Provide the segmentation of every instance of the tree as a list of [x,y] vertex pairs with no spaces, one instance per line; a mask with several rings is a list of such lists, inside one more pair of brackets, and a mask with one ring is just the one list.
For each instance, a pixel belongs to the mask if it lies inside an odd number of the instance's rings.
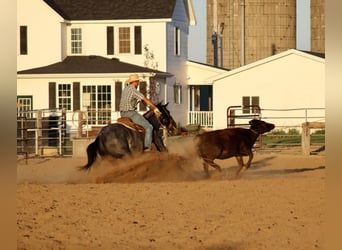
[[[149,73],[150,85],[147,91],[147,94],[148,92],[150,98],[153,103],[158,103],[159,101],[159,97],[157,89],[159,88],[159,84],[155,76],[156,75],[153,71]],[[144,46],[144,58],[145,56],[144,65],[146,67],[155,70],[158,68],[158,62],[156,61],[155,60],[154,52],[149,49],[149,45],[147,44],[145,45]]]

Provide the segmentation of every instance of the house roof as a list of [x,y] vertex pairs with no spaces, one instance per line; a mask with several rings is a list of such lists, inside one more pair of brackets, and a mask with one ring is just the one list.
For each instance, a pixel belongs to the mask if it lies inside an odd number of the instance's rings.
[[160,75],[171,76],[170,73],[160,71],[123,62],[120,62],[118,59],[114,58],[111,59],[99,56],[67,56],[63,61],[46,66],[30,69],[19,71],[18,70],[18,74],[80,74],[115,73],[139,73],[137,72],[148,73],[152,72]]
[[174,8],[176,4],[176,0],[44,0],[47,4],[66,20],[112,20],[135,19],[151,19],[172,18]]

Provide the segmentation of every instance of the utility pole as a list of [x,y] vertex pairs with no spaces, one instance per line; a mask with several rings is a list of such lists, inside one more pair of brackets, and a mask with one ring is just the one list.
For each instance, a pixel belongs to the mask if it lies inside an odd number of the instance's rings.
[[212,41],[214,52],[214,66],[216,66],[217,68],[218,64],[218,50],[217,33],[215,32],[213,32],[212,37]]
[[222,69],[223,67],[223,36],[224,24],[222,21],[220,24],[220,65]]

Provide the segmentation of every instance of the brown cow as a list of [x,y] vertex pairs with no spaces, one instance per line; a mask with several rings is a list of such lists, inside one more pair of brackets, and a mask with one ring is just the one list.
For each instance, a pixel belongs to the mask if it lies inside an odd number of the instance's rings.
[[[195,138],[195,142],[197,147],[197,152],[199,156],[203,161],[204,172],[209,176],[208,164],[221,172],[221,167],[213,161],[216,159],[226,159],[235,156],[239,165],[236,174],[237,177],[244,167],[244,170],[249,168],[253,157],[252,148],[258,136],[274,129],[275,125],[264,121],[254,119],[249,121],[250,127],[249,129],[243,128],[230,128],[206,132],[202,134],[198,134]],[[243,160],[243,156],[250,156],[247,162],[244,166]]]

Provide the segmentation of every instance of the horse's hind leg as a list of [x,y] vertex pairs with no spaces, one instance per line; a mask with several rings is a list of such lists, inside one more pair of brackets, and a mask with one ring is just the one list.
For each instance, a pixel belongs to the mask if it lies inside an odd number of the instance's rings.
[[209,174],[208,165],[203,159],[203,168],[205,173],[208,178],[209,176]]

